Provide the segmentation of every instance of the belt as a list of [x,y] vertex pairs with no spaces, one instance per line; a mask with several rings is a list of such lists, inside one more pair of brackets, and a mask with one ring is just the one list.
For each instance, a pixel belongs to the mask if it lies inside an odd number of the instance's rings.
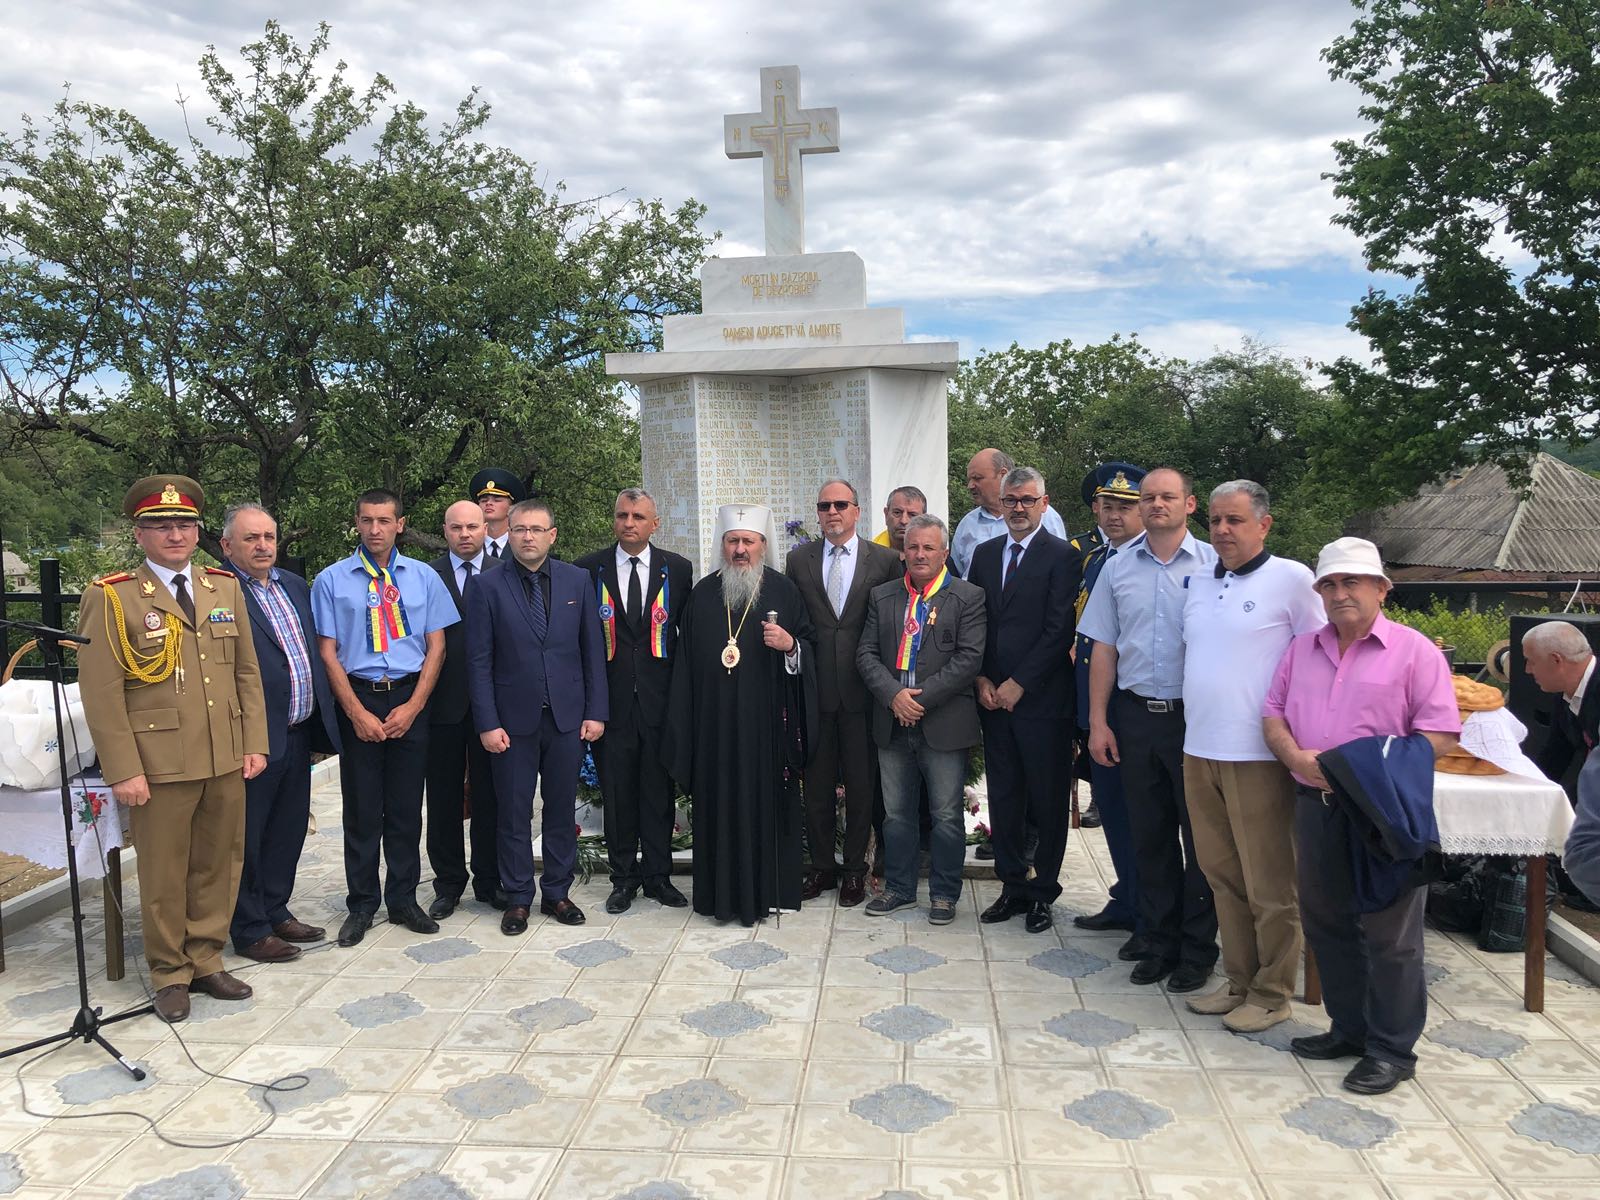
[[1145,697],[1124,689],[1119,689],[1120,694],[1144,706],[1148,712],[1160,714],[1181,714],[1183,710],[1183,701],[1179,699],[1157,699]]
[[375,680],[367,680],[354,677],[350,678],[350,683],[355,690],[376,693],[385,693],[394,691],[414,684],[419,676],[415,673],[400,677]]

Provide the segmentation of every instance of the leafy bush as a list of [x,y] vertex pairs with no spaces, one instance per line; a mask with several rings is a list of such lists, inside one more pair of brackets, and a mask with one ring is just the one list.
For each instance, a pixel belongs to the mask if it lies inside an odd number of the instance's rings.
[[1390,606],[1385,611],[1390,619],[1415,629],[1431,639],[1442,638],[1446,645],[1455,647],[1456,663],[1484,663],[1491,647],[1510,636],[1509,618],[1503,605],[1481,608],[1477,611],[1454,610],[1441,598],[1435,598],[1430,608],[1421,610]]

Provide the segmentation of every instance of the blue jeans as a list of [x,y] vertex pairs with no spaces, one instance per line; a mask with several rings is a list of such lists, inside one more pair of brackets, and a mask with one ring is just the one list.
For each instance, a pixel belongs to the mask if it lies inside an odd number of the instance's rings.
[[962,803],[962,788],[967,758],[967,750],[937,750],[928,746],[919,728],[895,726],[889,748],[879,748],[878,757],[884,804],[885,868],[885,893],[914,900],[917,896],[918,859],[920,847],[919,810],[920,784],[926,783],[931,819],[930,847],[931,857],[929,893],[931,900],[959,900],[965,856],[965,834]]

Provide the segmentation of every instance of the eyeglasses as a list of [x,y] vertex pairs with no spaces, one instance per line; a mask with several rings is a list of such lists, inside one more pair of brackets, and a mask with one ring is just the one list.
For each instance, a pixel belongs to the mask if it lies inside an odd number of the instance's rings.
[[854,501],[841,499],[830,501],[817,501],[816,508],[819,513],[825,513],[829,511],[838,512],[844,512],[854,505]]
[[1012,508],[1030,509],[1041,502],[1044,497],[1036,496],[1002,496],[1000,502],[1003,507]]
[[179,520],[167,521],[142,521],[137,523],[137,528],[144,530],[160,532],[171,531],[187,533],[196,530],[200,523],[195,520]]
[[510,527],[509,532],[514,535],[520,536],[539,535],[551,532],[554,527],[547,527],[540,525],[517,525]]

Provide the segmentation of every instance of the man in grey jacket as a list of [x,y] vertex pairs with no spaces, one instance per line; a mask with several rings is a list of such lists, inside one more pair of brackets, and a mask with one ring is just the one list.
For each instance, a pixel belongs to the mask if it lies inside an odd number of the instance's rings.
[[916,904],[919,794],[925,783],[932,820],[929,921],[933,924],[950,924],[960,892],[965,848],[962,791],[968,750],[981,736],[973,685],[982,664],[986,633],[986,596],[981,588],[954,577],[946,568],[948,545],[946,525],[936,516],[920,515],[910,521],[904,538],[905,576],[873,588],[855,662],[874,701],[872,717],[885,805],[886,874],[884,892],[866,905],[867,915],[884,915]]
[[1593,902],[1600,905],[1600,755],[1590,755],[1579,775],[1576,820],[1569,834],[1562,860],[1562,864],[1571,880]]

